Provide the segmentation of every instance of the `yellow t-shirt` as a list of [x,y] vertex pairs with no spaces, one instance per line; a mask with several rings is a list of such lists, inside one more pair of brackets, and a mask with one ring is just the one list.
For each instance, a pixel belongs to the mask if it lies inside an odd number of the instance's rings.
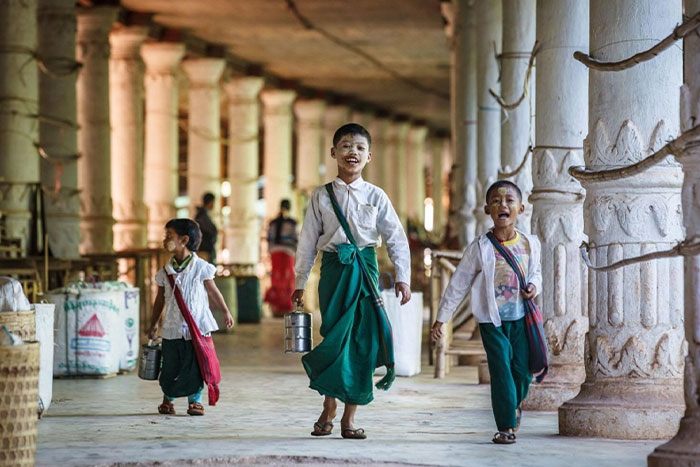
[[[504,257],[494,248],[495,258],[495,270],[494,281],[495,297],[500,316],[502,321],[514,321],[523,318],[525,314],[524,302],[520,292],[519,284],[517,276]],[[509,248],[518,263],[525,277],[527,277],[530,251],[529,243],[526,238],[522,237],[516,231],[516,238],[502,243],[504,247]]]

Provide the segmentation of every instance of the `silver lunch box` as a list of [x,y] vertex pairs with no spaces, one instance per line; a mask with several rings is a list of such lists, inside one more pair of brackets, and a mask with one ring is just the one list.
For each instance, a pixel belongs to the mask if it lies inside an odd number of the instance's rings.
[[285,353],[304,353],[309,352],[312,348],[312,315],[299,310],[304,310],[298,306],[297,311],[285,314]]

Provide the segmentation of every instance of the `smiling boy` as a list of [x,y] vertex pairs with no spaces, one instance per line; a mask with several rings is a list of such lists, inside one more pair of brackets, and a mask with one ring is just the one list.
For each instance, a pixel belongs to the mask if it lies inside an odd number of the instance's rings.
[[303,223],[296,254],[296,286],[291,300],[302,304],[305,284],[318,252],[323,252],[320,282],[318,288],[322,323],[320,331],[323,341],[301,359],[310,380],[310,387],[324,396],[323,411],[314,425],[313,436],[331,435],[338,399],[345,403],[341,424],[341,437],[353,439],[366,439],[364,429],[355,427],[354,415],[358,406],[373,401],[372,377],[377,366],[387,366],[387,376],[377,383],[377,388],[388,389],[393,379],[393,350],[391,330],[378,294],[378,268],[375,250],[384,240],[396,271],[395,293],[402,296],[401,305],[410,300],[410,252],[405,232],[387,195],[379,188],[363,180],[360,173],[372,157],[370,150],[371,138],[366,129],[351,122],[335,131],[331,155],[337,162],[338,176],[330,184],[314,189]]
[[468,246],[441,300],[436,320],[431,329],[431,338],[436,339],[442,336],[442,326],[452,315],[470,289],[472,311],[479,326],[490,372],[492,407],[498,429],[492,440],[496,444],[511,444],[515,442],[515,432],[519,427],[521,414],[520,405],[527,395],[532,376],[528,364],[529,351],[525,329],[525,301],[534,298],[541,288],[540,243],[536,236],[526,234],[515,229],[518,215],[524,211],[521,190],[510,181],[498,181],[487,189],[485,212],[492,218],[494,225],[492,230],[500,244],[509,249],[517,261],[528,284],[524,291],[520,289],[517,276],[506,260],[493,246],[486,234],[481,235]]

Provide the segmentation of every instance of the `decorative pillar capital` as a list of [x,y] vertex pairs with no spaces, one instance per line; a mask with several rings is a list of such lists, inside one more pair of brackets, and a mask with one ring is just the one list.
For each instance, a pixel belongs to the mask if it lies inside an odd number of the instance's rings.
[[97,40],[101,40],[105,37],[112,27],[117,16],[117,8],[109,6],[100,6],[91,8],[76,8],[78,26],[76,40],[78,43],[83,42],[89,42]]
[[111,59],[116,60],[122,59],[127,60],[139,59],[141,46],[148,34],[148,27],[144,26],[117,26],[110,31],[109,40],[111,48]]
[[226,64],[224,59],[218,58],[193,58],[183,61],[182,66],[189,79],[190,84],[190,88],[209,87],[216,87],[224,70]]
[[174,74],[185,53],[185,47],[183,43],[165,42],[146,42],[141,47],[141,55],[145,63],[148,74]]
[[408,137],[411,142],[414,143],[424,142],[427,136],[428,130],[427,126],[423,125],[415,125],[410,127],[408,133]]
[[259,93],[264,83],[264,77],[247,76],[245,77],[233,78],[223,86],[225,92],[228,98],[229,103],[240,103],[252,101],[256,101]]
[[296,92],[292,90],[266,89],[262,91],[260,96],[264,106],[264,113],[268,115],[275,114],[286,114],[291,112],[291,106],[296,96]]

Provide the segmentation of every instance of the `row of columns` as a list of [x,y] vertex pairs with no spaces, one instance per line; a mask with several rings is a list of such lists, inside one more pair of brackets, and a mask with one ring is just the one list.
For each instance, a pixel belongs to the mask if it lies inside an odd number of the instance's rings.
[[[277,214],[280,199],[292,197],[294,187],[307,195],[316,186],[335,177],[335,161],[329,156],[334,130],[351,119],[365,125],[374,134],[373,159],[365,178],[386,188],[402,219],[423,223],[426,171],[439,174],[431,177],[434,186],[443,187],[445,175],[443,157],[432,157],[426,127],[358,111],[343,105],[327,105],[320,99],[297,99],[295,90],[263,89],[262,77],[235,77],[223,86],[228,98],[229,139],[222,141],[220,125],[220,83],[226,61],[218,58],[187,58],[183,43],[147,41],[147,27],[115,25],[116,7],[75,8],[70,2],[41,0],[5,7],[14,24],[27,24],[11,36],[15,46],[0,50],[2,68],[17,78],[4,80],[7,104],[0,118],[2,161],[0,212],[7,218],[8,234],[28,241],[34,233],[31,223],[36,187],[43,186],[47,226],[52,255],[63,258],[135,248],[160,246],[165,222],[176,215],[174,203],[178,193],[178,145],[179,125],[179,78],[181,69],[188,80],[187,127],[188,136],[187,191],[192,215],[204,192],[220,193],[222,143],[228,144],[228,179],[232,186],[230,213],[225,232],[227,245],[236,245],[229,258],[233,263],[254,264],[258,262],[260,229],[255,207],[258,198],[259,134],[262,118],[266,219]],[[38,54],[45,65],[61,72],[38,73],[36,63],[26,65]],[[296,130],[296,168],[292,168],[293,134]],[[435,204],[439,217],[443,203]],[[20,160],[29,154],[30,164]],[[427,167],[439,159],[440,165]]]
[[[457,181],[463,229],[459,237],[466,243],[487,226],[479,217],[482,204],[471,206],[501,166],[518,167],[532,138],[532,101],[537,111],[531,172],[527,167],[515,181],[526,189],[531,176],[532,230],[542,241],[543,290],[540,299],[551,359],[550,374],[542,385],[534,385],[523,407],[535,410],[559,410],[559,430],[566,435],[632,439],[659,439],[675,435],[684,407],[686,411],[676,438],[650,455],[650,465],[688,465],[699,458],[700,413],[698,407],[700,328],[696,256],[683,262],[680,258],[657,260],[606,272],[587,271],[580,258],[578,245],[588,239],[592,263],[602,265],[670,247],[680,240],[697,234],[697,155],[694,149],[679,157],[685,171],[672,159],[630,179],[587,182],[582,185],[568,174],[568,167],[582,165],[598,170],[628,165],[653,153],[683,130],[697,125],[700,39],[691,34],[685,41],[685,83],[678,99],[683,76],[681,47],[673,47],[648,62],[618,73],[589,70],[572,58],[573,51],[589,51],[599,60],[620,60],[652,46],[682,20],[681,0],[660,3],[649,0],[633,5],[621,0],[539,0],[528,2],[478,0],[474,3],[455,1],[446,9],[450,26],[447,31],[452,47],[452,119],[455,162],[461,170]],[[488,89],[499,91],[495,76],[494,44],[502,44],[500,92],[507,103],[516,100],[522,92],[527,58],[536,36],[538,42],[536,93],[531,87],[522,106],[508,112],[496,110]],[[691,16],[700,9],[698,0],[685,0],[685,14]],[[536,34],[529,26],[536,11]],[[685,233],[681,224],[681,212],[685,212]],[[685,361],[685,395],[683,399],[684,357]],[[500,43],[500,23],[505,35]],[[475,102],[479,108],[473,121]],[[473,228],[475,212],[478,226]]]

